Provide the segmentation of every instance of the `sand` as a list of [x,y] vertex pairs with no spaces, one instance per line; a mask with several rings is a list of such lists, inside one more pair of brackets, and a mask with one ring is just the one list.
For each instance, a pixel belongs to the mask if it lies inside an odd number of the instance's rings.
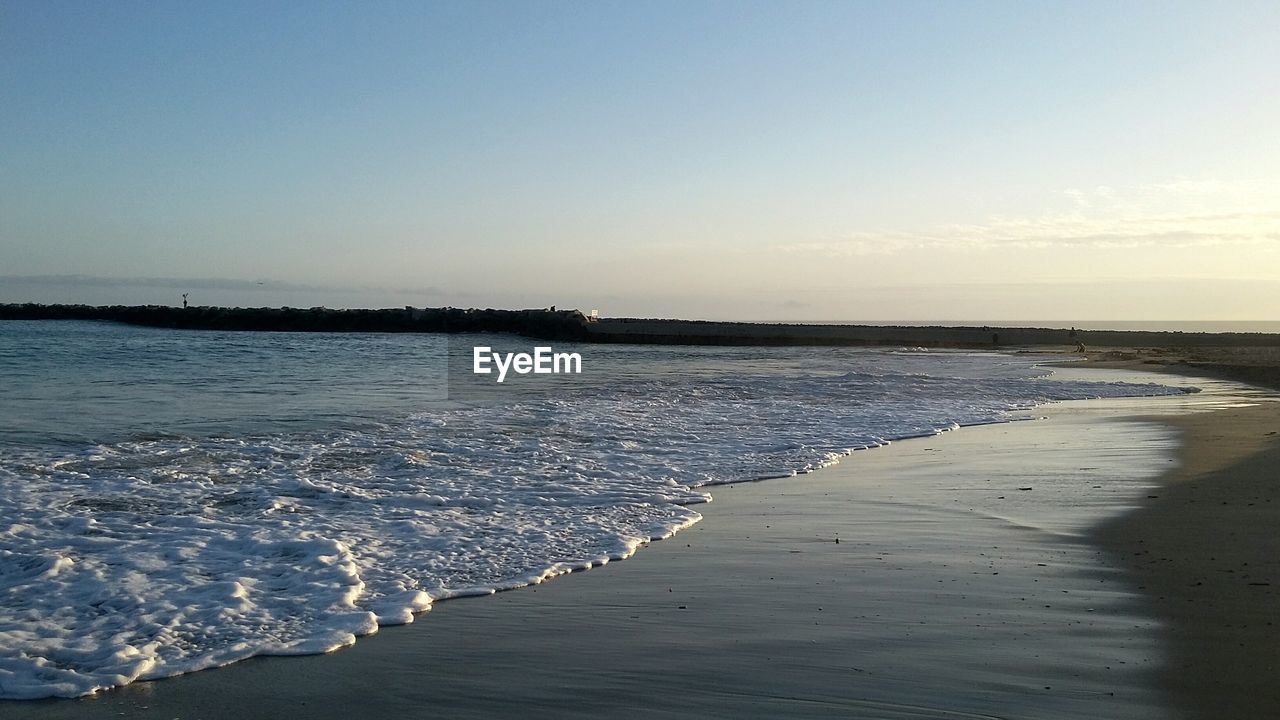
[[1274,600],[1278,501],[1271,502],[1278,449],[1276,404],[1182,417],[1177,412],[1215,407],[1214,396],[1066,403],[1043,409],[1048,419],[968,429],[861,453],[814,475],[717,489],[702,523],[621,563],[497,596],[445,602],[407,628],[390,628],[330,656],[256,659],[214,671],[133,686],[83,700],[1,704],[5,718],[168,718],[596,716],[694,717],[1065,718],[1263,717],[1274,709]]
[[1280,717],[1280,403],[1270,401],[1259,406],[1166,419],[1181,432],[1180,466],[1165,477],[1162,489],[1139,509],[1101,527],[1095,537],[1119,559],[1141,589],[1151,612],[1164,621],[1170,657],[1163,670],[1163,681],[1176,706],[1195,718]]
[[1121,369],[1189,376],[1225,379],[1280,391],[1280,347],[1260,347],[1213,347],[1191,348],[1165,347],[1129,347],[1089,350],[1087,367],[1101,369]]

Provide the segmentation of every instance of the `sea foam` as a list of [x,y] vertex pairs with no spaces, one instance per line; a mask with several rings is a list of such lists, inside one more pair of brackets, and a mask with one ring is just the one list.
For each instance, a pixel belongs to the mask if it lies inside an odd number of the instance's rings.
[[692,506],[709,500],[709,485],[810,472],[852,451],[974,424],[1008,421],[1036,404],[1053,400],[1179,393],[1163,386],[1054,381],[1027,360],[922,354],[914,359],[868,353],[861,370],[682,376],[640,379],[511,402],[399,415],[356,427],[241,435],[155,434],[57,452],[45,448],[5,452],[0,468],[0,698],[74,697],[141,679],[159,678],[226,664],[256,655],[320,654],[349,644],[382,626],[407,623],[437,600],[514,588],[629,556],[643,543],[667,536],[700,520]]

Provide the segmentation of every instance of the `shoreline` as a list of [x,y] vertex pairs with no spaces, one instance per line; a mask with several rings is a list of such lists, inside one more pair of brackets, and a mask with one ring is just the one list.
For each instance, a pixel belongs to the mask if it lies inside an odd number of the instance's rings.
[[1280,390],[1280,348],[1251,347],[1247,348],[1207,348],[1194,351],[1170,348],[1125,349],[1088,352],[1083,360],[1052,364],[1056,367],[1071,366],[1098,369],[1115,369],[1158,373],[1183,377],[1198,377],[1232,381],[1270,390]]
[[[402,699],[380,700],[372,716],[390,716],[412,711],[435,712],[438,705],[455,714],[529,710],[527,702],[543,712],[561,714],[574,689],[593,700],[595,711],[657,700],[649,694],[680,678],[667,673],[607,673],[606,691],[573,680],[578,675],[594,676],[622,657],[645,656],[649,672],[668,662],[683,673],[696,671],[681,658],[690,653],[708,662],[740,659],[738,646],[762,635],[754,656],[786,656],[810,644],[822,643],[826,633],[813,637],[810,627],[839,617],[840,595],[822,599],[831,615],[815,615],[812,607],[773,612],[741,605],[808,605],[806,569],[792,568],[794,555],[814,555],[820,567],[845,561],[843,549],[858,550],[858,543],[839,545],[830,534],[804,540],[794,535],[836,518],[825,518],[827,500],[806,493],[825,485],[833,493],[849,493],[858,473],[876,471],[898,476],[913,472],[912,460],[928,466],[934,441],[961,446],[988,444],[981,452],[965,455],[972,464],[994,462],[986,454],[999,447],[993,436],[1010,433],[1031,437],[1012,426],[1037,426],[1041,423],[1004,423],[900,443],[797,478],[717,487],[717,500],[704,521],[664,542],[655,543],[625,563],[592,573],[573,573],[550,584],[476,599],[460,599],[441,604],[415,624],[361,639],[354,647],[327,655],[285,659],[257,658],[223,668],[159,681],[139,683],[84,699],[3,704],[16,717],[97,717],[125,713],[156,717],[217,717],[230,708],[247,717],[266,717],[299,710],[338,717],[353,712],[363,694],[360,683],[377,685],[382,674]],[[852,671],[868,688],[854,697],[815,688],[809,678],[788,675],[781,691],[768,696],[755,696],[754,684],[780,681],[746,667],[737,669],[747,677],[720,679],[745,695],[735,698],[718,697],[702,710],[743,703],[777,713],[824,715],[840,708],[890,717],[943,717],[934,714],[973,705],[967,711],[983,710],[981,699],[970,698],[948,708],[948,692],[968,693],[958,682],[939,692],[932,709],[897,707],[900,697],[872,682],[869,668]],[[1112,572],[1093,582],[1111,583],[1095,600],[1121,609],[1110,615],[1077,606],[1061,618],[1032,614],[1043,628],[1084,620],[1110,626],[1120,645],[1105,640],[1097,651],[1128,658],[1124,628],[1143,621],[1122,608],[1144,603],[1118,587],[1124,582]],[[1010,702],[1064,702],[1062,718],[1072,716],[1069,707],[1100,692],[1108,670],[1061,697],[1039,697],[1040,687],[995,676],[987,679]],[[1117,693],[1132,714],[1159,717],[1158,700],[1144,696],[1145,683],[1120,684],[1106,692]],[[1038,564],[1019,557],[1011,566],[993,572],[1025,585],[1016,592],[1040,592],[1035,584],[1046,577]],[[751,568],[770,574],[770,582],[784,573],[797,574],[790,591],[745,586],[734,577]],[[1156,631],[1150,626],[1134,636],[1139,647],[1130,661],[1144,666],[1138,676],[1154,673],[1154,641],[1142,640]],[[934,638],[958,659],[973,652],[983,635],[970,636],[967,643],[945,634]],[[867,616],[840,624],[837,633],[856,644],[866,640],[863,622],[877,623]],[[656,652],[652,642],[629,635],[635,620],[662,640]],[[984,587],[988,579],[969,591],[997,605],[1009,597]],[[895,638],[882,638],[876,655],[890,661],[899,649]],[[997,655],[1021,652],[1018,636],[1010,635],[1004,644],[993,646]],[[927,521],[964,535],[955,518],[931,517]],[[799,522],[787,538],[770,537],[770,526]],[[688,585],[711,583],[716,592],[678,591],[677,580]],[[1006,673],[1021,674],[1028,657],[1012,663],[1005,657],[1001,666]],[[1083,559],[1066,564],[1072,574],[1095,573]],[[477,698],[482,689],[508,699],[497,706]],[[1026,624],[1009,608],[1000,626]],[[752,559],[762,541],[771,552],[769,561]],[[704,549],[703,536],[733,541]],[[465,679],[437,666],[456,662]],[[1085,681],[1063,677],[1053,679],[1049,687]],[[925,613],[950,612],[926,602],[919,609]],[[820,585],[841,580],[834,568]],[[692,638],[673,637],[668,622]],[[823,658],[839,657],[840,649],[826,648]],[[424,661],[429,665],[416,672],[406,665]],[[826,677],[833,669],[821,664],[817,677]],[[947,564],[934,557],[929,573]],[[720,632],[705,632],[698,623],[707,623]],[[603,648],[618,655],[612,659],[599,655]],[[654,584],[670,583],[665,595]],[[575,636],[581,632],[592,637],[585,643]],[[972,582],[968,577],[953,577],[951,582]],[[1023,708],[1026,717],[1046,717]],[[975,618],[988,614],[979,603]],[[931,590],[916,576],[909,581]],[[687,714],[666,706],[672,716]],[[795,545],[780,553],[777,544]],[[920,662],[934,662],[929,651]],[[1101,401],[1082,401],[1096,409]],[[847,682],[847,667],[837,677]],[[425,684],[409,691],[410,682]],[[867,610],[855,604],[847,611]],[[518,640],[527,636],[532,648]],[[443,641],[444,652],[432,646]],[[1076,543],[1059,537],[1055,542]],[[1091,422],[1109,422],[1100,416]]]

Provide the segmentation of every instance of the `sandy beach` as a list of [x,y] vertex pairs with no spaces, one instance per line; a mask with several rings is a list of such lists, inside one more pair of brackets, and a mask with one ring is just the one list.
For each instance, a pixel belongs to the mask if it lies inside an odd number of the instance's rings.
[[1280,720],[1280,118],[1280,2],[1089,3],[947,2],[261,3],[7,2],[0,11],[0,137],[0,720],[375,720],[411,718],[863,718],[891,720]]
[[1091,350],[1087,354],[1087,367],[1098,369],[1118,369],[1186,376],[1219,378],[1280,391],[1280,348],[1259,346],[1249,347],[1206,347],[1193,349],[1184,347],[1134,347],[1130,346]]
[[653,717],[740,716],[931,718],[982,717],[1239,717],[1225,708],[1274,702],[1275,632],[1275,558],[1273,486],[1280,402],[1187,415],[1233,403],[1207,393],[1176,398],[1070,402],[1038,409],[1041,420],[977,427],[861,453],[809,476],[718,488],[702,523],[627,560],[520,591],[442,603],[411,626],[390,628],[329,656],[255,659],[212,671],[135,685],[82,700],[4,703],[8,718],[164,717],[194,718],[491,716],[588,717],[615,712]]
[[1280,717],[1280,567],[1280,470],[1280,403],[1270,402],[1256,406],[1166,419],[1180,434],[1179,466],[1164,477],[1159,493],[1134,512],[1104,525],[1096,535],[1140,585],[1144,602],[1163,623],[1170,654],[1161,676],[1175,707],[1196,718]]

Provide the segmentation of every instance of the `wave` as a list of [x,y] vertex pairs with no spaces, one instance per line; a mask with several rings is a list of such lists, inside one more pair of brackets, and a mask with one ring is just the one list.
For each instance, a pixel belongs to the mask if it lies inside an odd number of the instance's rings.
[[409,414],[348,428],[232,437],[154,433],[66,452],[35,450],[7,453],[0,462],[0,594],[0,698],[74,697],[115,686],[223,665],[256,655],[320,653],[347,645],[382,626],[407,623],[437,600],[515,588],[630,556],[644,543],[671,535],[701,519],[692,506],[708,501],[710,485],[811,472],[853,451],[969,425],[1013,420],[1037,404],[1056,400],[1181,393],[1164,386],[1054,381],[1028,361],[972,360],[962,366],[918,356],[908,371],[894,371],[894,357],[883,352],[855,371],[650,379],[504,404]]

